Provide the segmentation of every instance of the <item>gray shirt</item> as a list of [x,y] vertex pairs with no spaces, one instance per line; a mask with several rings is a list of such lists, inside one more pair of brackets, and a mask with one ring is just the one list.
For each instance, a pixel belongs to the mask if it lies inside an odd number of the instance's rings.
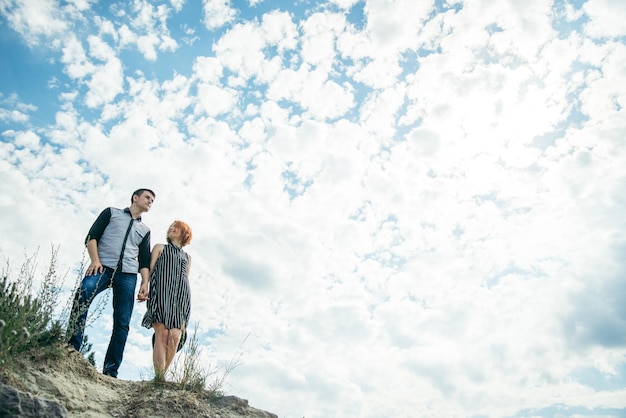
[[142,268],[149,268],[150,262],[150,228],[142,222],[141,217],[133,219],[129,208],[121,209],[111,207],[104,210],[98,217],[90,229],[85,241],[85,244],[92,239],[96,239],[98,246],[98,253],[101,263],[105,266],[113,269],[117,268],[126,273],[136,273]]

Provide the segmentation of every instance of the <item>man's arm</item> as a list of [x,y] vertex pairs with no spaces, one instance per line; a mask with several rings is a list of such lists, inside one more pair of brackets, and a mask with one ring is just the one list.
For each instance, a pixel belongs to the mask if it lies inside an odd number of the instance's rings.
[[[151,256],[150,249],[150,231],[148,231],[139,245],[139,272],[141,276],[141,282],[140,289],[137,296],[137,300],[141,302],[147,300],[149,297],[149,278],[156,260],[154,256],[156,252],[156,245]],[[151,261],[151,257],[154,258],[154,262]]]
[[143,268],[150,269],[151,267],[150,263],[151,259],[151,255],[150,246],[151,234],[149,230],[140,243],[138,247],[138,256],[139,270],[140,274]]
[[85,239],[86,246],[90,240],[94,240],[99,241],[110,221],[111,215],[111,208],[107,208],[102,211],[96,220],[91,227]]

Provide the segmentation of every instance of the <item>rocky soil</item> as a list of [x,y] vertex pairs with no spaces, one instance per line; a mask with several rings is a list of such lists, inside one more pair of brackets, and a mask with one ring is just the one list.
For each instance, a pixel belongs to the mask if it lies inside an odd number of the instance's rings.
[[248,401],[234,396],[211,397],[209,392],[196,393],[180,390],[175,383],[158,384],[146,381],[125,381],[102,375],[81,355],[72,349],[66,349],[60,356],[53,358],[35,353],[23,356],[8,371],[5,367],[0,374],[0,417],[73,417],[80,418],[129,417],[169,418],[176,417],[240,418],[278,418],[275,414],[254,408],[248,405]]

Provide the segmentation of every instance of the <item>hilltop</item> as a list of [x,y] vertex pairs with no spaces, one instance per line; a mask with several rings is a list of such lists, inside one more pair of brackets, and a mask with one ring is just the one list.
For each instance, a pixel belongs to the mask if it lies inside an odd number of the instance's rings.
[[0,377],[0,417],[73,417],[80,418],[129,417],[165,418],[178,417],[239,418],[278,418],[275,414],[254,408],[248,405],[248,401],[234,396],[215,397],[206,391],[198,393],[180,390],[175,383],[158,384],[150,381],[125,381],[102,375],[80,354],[73,350],[64,348],[59,355],[52,356],[34,352],[24,354],[15,360],[15,364],[8,370],[2,370]]

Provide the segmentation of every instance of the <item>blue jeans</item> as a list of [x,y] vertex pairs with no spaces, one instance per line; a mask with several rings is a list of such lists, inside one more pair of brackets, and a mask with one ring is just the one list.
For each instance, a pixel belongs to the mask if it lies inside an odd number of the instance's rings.
[[130,321],[134,305],[134,297],[137,280],[137,273],[130,273],[114,272],[112,268],[105,267],[103,272],[84,277],[74,299],[70,322],[70,329],[71,337],[69,342],[78,352],[81,348],[86,320],[89,307],[95,296],[112,286],[113,291],[113,331],[104,360],[103,373],[110,376],[117,377],[119,367],[122,361],[125,346],[129,330]]

